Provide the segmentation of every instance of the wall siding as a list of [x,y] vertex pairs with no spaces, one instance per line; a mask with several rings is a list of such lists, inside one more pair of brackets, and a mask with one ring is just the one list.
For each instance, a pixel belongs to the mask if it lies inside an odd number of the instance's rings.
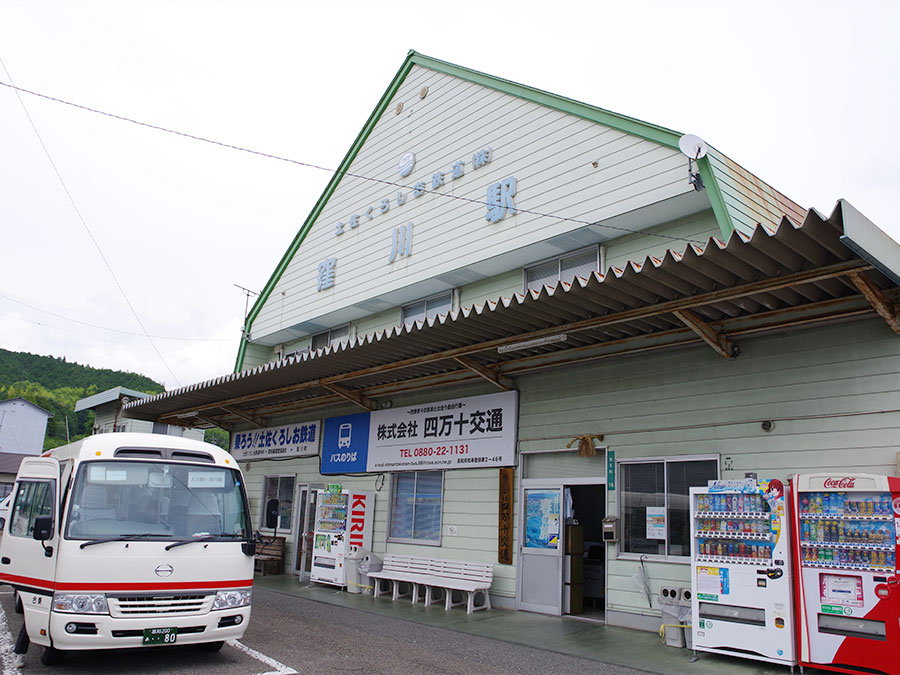
[[[462,200],[430,193],[397,206],[397,187],[345,175],[255,320],[252,331],[254,340],[330,312],[488,259],[515,246],[522,246],[582,227],[584,223],[537,215],[543,213],[596,222],[681,194],[691,188],[684,179],[683,157],[675,150],[490,89],[416,66],[412,69],[347,172],[396,183],[396,161],[406,150],[417,152],[415,171],[403,182],[429,181],[436,170],[449,174],[453,160],[466,161],[465,175],[439,189]],[[484,201],[487,185],[515,174],[518,184],[516,203],[520,213],[486,226]],[[413,255],[387,264],[393,227],[413,221]],[[317,263],[330,256],[337,257],[335,287],[316,292]],[[493,162],[478,170],[472,169],[472,152],[489,146],[493,148]],[[353,212],[362,216],[359,227],[336,237],[333,231],[338,220],[347,224]],[[391,210],[380,215],[377,208],[383,198],[391,198]],[[428,96],[422,101],[416,95],[423,86],[429,86]],[[406,106],[400,116],[395,113],[395,103],[402,100]],[[368,205],[376,207],[372,220],[364,215]]]
[[720,230],[712,210],[708,210],[691,216],[650,228],[639,234],[626,235],[607,243],[606,264],[606,271],[613,267],[624,269],[628,262],[643,263],[648,257],[663,258],[668,250],[681,254],[685,251],[690,241],[705,246],[710,237],[720,237]]
[[[519,450],[558,450],[579,434],[600,434],[619,460],[642,457],[718,455],[722,478],[740,478],[748,471],[784,480],[793,472],[830,469],[896,475],[896,454],[900,441],[900,343],[881,320],[873,319],[815,329],[741,340],[741,357],[726,361],[704,346],[548,370],[520,376]],[[263,476],[273,474],[295,474],[298,483],[342,482],[345,486],[372,491],[376,494],[373,546],[376,553],[402,553],[487,561],[497,561],[497,469],[454,470],[445,474],[441,547],[386,543],[390,476],[381,491],[375,491],[376,477],[323,477],[318,474],[318,457],[279,462],[252,462],[246,476],[254,522],[259,524]],[[657,595],[661,585],[690,585],[689,565],[682,561],[645,561],[652,594],[650,606],[631,580],[640,563],[608,544],[608,608],[611,619],[658,616]],[[477,384],[396,396],[395,407],[492,392],[490,385]],[[494,595],[509,599],[516,597],[517,542],[512,566],[495,564]],[[586,460],[582,475],[606,476],[602,461]],[[557,474],[546,455],[530,458],[536,470]],[[617,514],[617,491],[608,491],[607,514]],[[321,411],[322,418],[357,411],[349,407]],[[774,431],[765,434],[759,425],[762,420],[775,419]],[[579,475],[567,465],[578,460],[566,455],[564,474]],[[295,546],[290,533],[287,560],[293,561]],[[458,526],[458,536],[447,536],[448,525]],[[514,506],[517,540],[519,503]]]
[[735,229],[749,235],[759,223],[771,228],[778,225],[785,215],[799,225],[806,217],[806,210],[770,186],[751,174],[742,167],[714,149],[710,149],[709,156],[710,165],[715,175],[724,201]]
[[[900,342],[880,320],[870,320],[741,341],[742,355],[726,362],[705,346],[521,376],[519,450],[548,450],[563,447],[576,435],[601,433],[618,460],[642,457],[718,454],[722,478],[740,478],[748,471],[784,480],[801,471],[837,470],[897,475],[896,455],[900,439]],[[661,585],[690,585],[690,565],[651,559],[645,563],[653,597],[651,607],[631,580],[640,563],[626,555],[617,557],[615,545],[608,546],[608,610],[640,615],[658,616],[657,596]],[[616,491],[609,491],[608,514],[617,514]],[[760,421],[774,418],[775,426],[771,433],[761,431]]]

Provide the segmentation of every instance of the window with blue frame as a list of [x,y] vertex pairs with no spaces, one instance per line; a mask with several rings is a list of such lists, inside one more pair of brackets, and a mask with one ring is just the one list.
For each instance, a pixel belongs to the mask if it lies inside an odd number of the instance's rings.
[[421,471],[420,472],[396,473],[392,475],[391,509],[390,514],[389,541],[400,542],[440,545],[443,481],[443,471]]

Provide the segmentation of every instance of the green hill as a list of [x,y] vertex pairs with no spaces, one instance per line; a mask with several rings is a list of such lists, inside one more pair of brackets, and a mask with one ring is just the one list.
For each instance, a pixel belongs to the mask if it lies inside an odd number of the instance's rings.
[[164,387],[151,379],[135,373],[94,368],[66,361],[64,357],[43,356],[0,349],[0,400],[21,397],[53,413],[54,417],[49,420],[44,449],[56,447],[67,442],[67,422],[69,439],[73,441],[91,433],[94,419],[93,412],[83,411],[76,414],[74,408],[76,401],[104,390],[120,386],[152,394],[164,392]]

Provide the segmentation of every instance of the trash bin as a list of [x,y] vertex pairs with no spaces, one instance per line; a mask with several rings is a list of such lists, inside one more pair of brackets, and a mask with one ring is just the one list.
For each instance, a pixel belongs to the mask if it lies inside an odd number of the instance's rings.
[[659,597],[659,605],[662,615],[662,624],[661,633],[664,633],[665,644],[672,647],[685,648],[685,643],[684,632],[680,626],[679,615],[679,605],[678,601],[679,589],[674,587],[661,587]]
[[350,545],[347,552],[344,557],[344,564],[346,572],[346,588],[349,593],[361,593],[361,587],[359,569],[359,565],[368,552],[355,545]]
[[692,622],[692,589],[689,587],[683,587],[678,589],[678,614],[679,622],[683,627],[685,643],[688,649],[693,649]]
[[383,562],[381,558],[370,552],[366,552],[362,559],[358,564],[359,580],[359,584],[362,591],[366,594],[373,594],[372,580],[367,576],[371,572],[377,572],[382,570]]

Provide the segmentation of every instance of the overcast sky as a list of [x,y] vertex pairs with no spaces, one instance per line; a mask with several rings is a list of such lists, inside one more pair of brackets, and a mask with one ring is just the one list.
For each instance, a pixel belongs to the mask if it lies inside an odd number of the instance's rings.
[[[900,113],[900,2],[573,2],[569,1],[307,2],[0,1],[0,81],[124,117],[324,167],[336,168],[410,50],[688,133],[694,133],[802,205],[828,213],[844,197],[897,240],[900,224],[894,202],[900,180],[896,126]],[[218,147],[0,88],[0,348],[68,358],[86,365],[139,372],[175,389],[232,371],[245,309],[245,296],[234,284],[260,291],[329,179],[330,173]]]

